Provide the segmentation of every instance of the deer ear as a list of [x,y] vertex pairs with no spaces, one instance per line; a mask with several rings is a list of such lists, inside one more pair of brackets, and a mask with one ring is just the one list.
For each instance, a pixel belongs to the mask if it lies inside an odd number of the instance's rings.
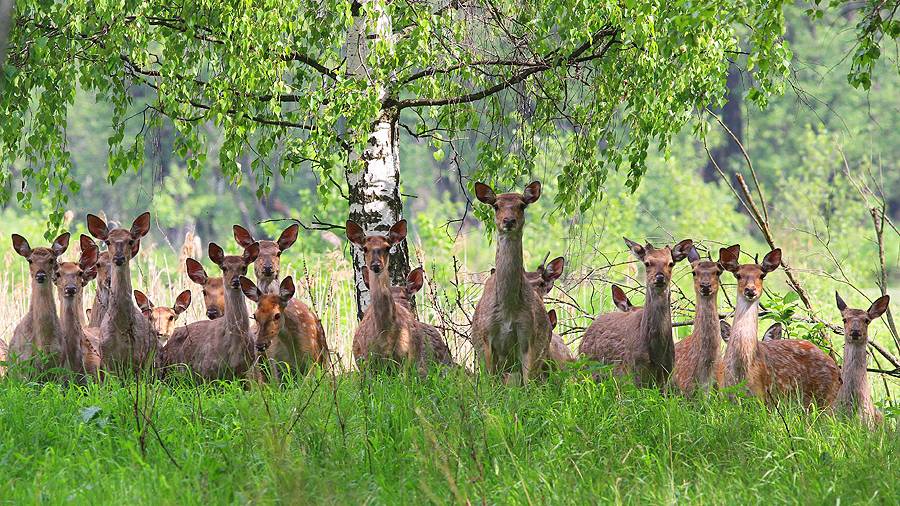
[[367,267],[368,266],[362,266],[361,271],[361,273],[365,287],[368,289],[370,288],[369,275],[369,271]]
[[15,251],[21,256],[27,258],[31,255],[32,251],[28,242],[23,236],[16,234],[12,234],[12,240]]
[[81,243],[82,249],[79,261],[79,265],[84,271],[92,267],[97,263],[99,251],[96,245],[85,235],[81,235]]
[[418,268],[412,270],[407,277],[407,293],[411,295],[419,291],[423,287],[424,283],[424,270],[420,267],[416,267]]
[[108,237],[109,230],[107,225],[103,219],[93,214],[87,214],[87,221],[88,229],[92,236],[104,242]]
[[53,251],[54,255],[58,257],[65,253],[66,249],[67,250],[70,238],[70,234],[66,232],[57,237],[54,241],[51,246],[51,250]]
[[[684,239],[673,247],[671,251],[672,257],[675,262],[679,262],[684,259],[687,258],[690,251],[693,247],[692,239]],[[699,255],[697,255],[697,259],[699,260]]]
[[551,328],[551,330],[555,329],[556,326],[558,322],[557,315],[555,309],[550,309],[547,314],[550,322]]
[[720,331],[722,340],[727,343],[730,338],[731,329],[731,325],[724,320],[720,320]]
[[874,320],[882,316],[887,310],[889,305],[890,299],[890,295],[883,295],[874,301],[870,307],[867,311],[868,315],[871,320]]
[[[692,263],[700,261],[700,256],[695,246],[691,245],[691,246],[687,252],[687,258],[690,263]],[[674,260],[674,253],[673,258]]]
[[292,277],[288,276],[289,277],[284,278],[280,284],[279,294],[282,304],[286,305],[294,295],[295,291],[295,286]]
[[277,242],[280,250],[283,251],[291,247],[296,241],[298,237],[299,229],[299,224],[294,224],[284,230],[280,236]]
[[145,294],[139,290],[134,290],[133,293],[134,298],[140,310],[145,313],[150,311],[152,309],[153,305]]
[[729,248],[721,248],[719,252],[719,259],[718,263],[726,270],[730,272],[736,272],[739,267],[739,262],[740,246],[736,244],[728,247]]
[[541,183],[538,181],[534,181],[525,187],[523,194],[523,201],[527,204],[531,204],[535,202],[540,198],[541,194]]
[[842,312],[847,309],[847,305],[841,297],[837,291],[835,291],[835,297],[837,308]]
[[186,270],[189,278],[196,283],[204,286],[208,281],[208,277],[202,265],[196,260],[192,258],[187,258],[185,262]]
[[493,266],[490,270],[490,275],[494,275],[496,271],[496,268],[494,267]]
[[356,245],[361,248],[364,247],[365,241],[365,234],[361,226],[355,222],[351,220],[347,220],[346,225],[346,235],[348,239],[352,243]]
[[406,238],[407,234],[407,220],[400,220],[391,227],[388,233],[387,238],[391,245],[394,245],[402,241]]
[[255,242],[256,242],[248,230],[243,227],[239,225],[233,225],[233,235],[237,243],[242,247],[246,248]]
[[222,267],[224,260],[225,255],[223,250],[220,246],[213,242],[208,244],[208,256],[214,263],[220,267]]
[[139,240],[135,240],[132,246],[131,251],[131,258],[136,258],[140,250],[140,244],[141,244]]
[[496,200],[496,195],[494,191],[487,185],[483,183],[477,182],[474,186],[475,194],[477,199],[481,202],[486,204],[491,205],[495,204]]
[[250,245],[246,247],[242,255],[242,257],[246,265],[250,265],[257,260],[259,253],[259,242],[255,242]]
[[138,238],[142,237],[148,233],[150,225],[150,218],[151,216],[149,212],[145,212],[136,218],[133,223],[130,230],[131,234]]
[[183,290],[177,297],[173,309],[176,315],[180,315],[182,313],[190,306],[192,298],[190,290]]
[[638,259],[643,260],[646,254],[645,248],[641,245],[624,237],[623,238],[627,246],[630,250]]
[[546,281],[553,282],[559,278],[563,273],[565,265],[565,257],[557,257],[548,263],[547,266],[542,269],[542,278]]
[[240,281],[241,289],[244,294],[246,298],[258,304],[261,294],[259,290],[252,280],[244,276],[240,276]]
[[770,341],[782,339],[783,327],[781,323],[775,323],[768,328],[765,332],[763,336],[763,341]]
[[625,293],[619,286],[614,284],[611,288],[614,304],[620,311],[627,312],[631,309],[632,306]]
[[761,265],[762,269],[765,273],[771,272],[777,269],[781,263],[782,254],[780,248],[775,248],[766,255],[763,260]]

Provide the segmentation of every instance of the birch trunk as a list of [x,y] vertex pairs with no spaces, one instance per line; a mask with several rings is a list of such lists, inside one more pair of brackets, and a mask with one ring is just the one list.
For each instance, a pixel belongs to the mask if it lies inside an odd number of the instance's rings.
[[[389,228],[402,218],[402,204],[400,193],[399,139],[397,128],[398,112],[392,107],[385,106],[371,127],[365,149],[362,153],[350,151],[346,175],[349,193],[349,218],[359,224],[367,234],[386,234]],[[347,75],[367,82],[378,89],[382,104],[387,104],[389,96],[387,83],[373,81],[366,67],[371,43],[380,43],[391,40],[392,32],[391,21],[381,0],[370,0],[354,5],[355,21],[348,34],[345,50]],[[352,248],[358,315],[360,320],[371,300],[362,278],[362,267],[366,264],[359,248]],[[408,247],[405,240],[396,246],[391,256],[389,268],[392,284],[403,283],[409,271]],[[377,13],[373,27],[363,12],[362,3],[367,3],[370,9]]]

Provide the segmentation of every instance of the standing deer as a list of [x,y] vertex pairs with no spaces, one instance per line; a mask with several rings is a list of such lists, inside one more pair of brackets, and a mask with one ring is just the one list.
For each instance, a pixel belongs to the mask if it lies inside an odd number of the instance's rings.
[[[249,315],[240,284],[240,277],[246,275],[248,267],[255,261],[258,254],[258,246],[252,245],[245,249],[241,256],[226,256],[221,247],[211,242],[208,248],[208,257],[222,269],[225,295],[223,318],[198,321],[176,329],[172,336],[161,350],[158,362],[165,375],[169,368],[178,364],[186,365],[192,372],[204,380],[244,378],[255,363],[257,357],[253,335],[249,322]],[[188,259],[185,264],[191,278],[208,278],[202,266],[195,259]]]
[[31,280],[31,299],[28,311],[15,328],[9,346],[9,354],[12,358],[24,361],[33,360],[33,366],[38,373],[64,365],[65,358],[59,320],[53,294],[53,277],[56,273],[57,259],[67,250],[70,237],[69,233],[64,233],[55,239],[50,248],[40,247],[32,249],[25,238],[17,234],[12,235],[14,250],[28,261]]
[[150,323],[151,332],[157,340],[160,347],[165,346],[167,342],[172,336],[176,328],[176,320],[191,305],[191,294],[190,290],[185,290],[178,295],[173,307],[167,307],[155,306],[151,300],[142,292],[138,290],[134,290],[134,297],[138,307]]
[[721,386],[732,387],[744,382],[754,395],[768,402],[777,397],[799,394],[805,407],[815,403],[820,406],[830,406],[837,393],[840,379],[837,364],[810,341],[781,339],[762,342],[758,341],[759,299],[763,292],[763,281],[766,275],[776,270],[781,263],[781,250],[776,248],[766,255],[761,264],[739,264],[740,245],[720,249],[720,262],[726,270],[733,273],[738,283],[735,315],[718,381]]
[[842,382],[834,404],[836,410],[850,416],[855,416],[870,428],[882,422],[884,416],[875,408],[870,395],[867,373],[867,349],[869,324],[881,316],[888,308],[890,297],[885,295],[875,300],[867,310],[849,308],[836,291],[836,303],[843,319],[845,340],[844,349],[844,359],[841,374]]
[[685,395],[691,396],[698,388],[702,391],[708,391],[714,383],[721,359],[719,352],[720,340],[722,339],[720,321],[718,315],[717,298],[720,286],[720,276],[724,269],[721,262],[702,261],[695,247],[691,246],[688,252],[688,259],[691,264],[696,302],[696,311],[692,333],[675,344],[675,366],[674,375],[675,383]]
[[523,193],[506,193],[498,195],[486,184],[475,183],[475,193],[479,201],[492,207],[494,211],[494,220],[498,235],[495,261],[496,272],[485,285],[483,294],[476,307],[472,323],[472,338],[475,349],[488,372],[502,375],[504,381],[519,384],[540,377],[543,373],[551,334],[549,318],[540,295],[530,287],[525,275],[522,243],[526,207],[538,200],[541,194],[541,183],[536,181],[527,185]]
[[110,258],[110,289],[108,306],[100,324],[100,348],[104,368],[119,371],[140,369],[156,352],[157,342],[150,334],[149,322],[143,316],[133,302],[133,292],[130,273],[130,262],[139,252],[141,238],[148,234],[150,223],[150,212],[145,212],[135,219],[130,229],[115,228],[110,230],[103,218],[88,213],[87,220],[88,229],[93,237],[106,243]]
[[242,276],[240,282],[243,294],[258,305],[254,315],[257,327],[255,342],[257,352],[266,355],[279,368],[285,366],[296,376],[304,375],[314,363],[326,368],[330,366],[328,347],[325,339],[324,330],[318,318],[309,319],[310,311],[294,298],[295,288],[292,277],[288,276],[281,281],[278,294],[265,294],[249,279]]
[[88,311],[88,327],[93,328],[99,328],[109,303],[110,283],[110,260],[109,251],[106,250],[99,253],[98,259],[96,263],[96,271],[97,269],[96,282],[97,286],[93,303],[91,307]]
[[225,310],[225,287],[222,277],[209,277],[199,262],[192,258],[185,259],[185,265],[188,276],[192,281],[198,284],[202,287],[202,294],[206,311],[206,315],[209,320],[213,320],[223,317]]
[[[452,355],[448,346],[440,332],[433,326],[414,319],[413,326],[414,333],[417,337],[426,347],[430,346],[434,361],[444,365],[454,365]],[[418,267],[409,272],[405,285],[399,286],[391,286],[391,294],[395,303],[400,304],[412,313],[411,298],[424,286],[424,271],[423,267]],[[362,275],[366,288],[370,290],[369,273],[367,266],[362,266]]]
[[244,248],[258,242],[259,252],[258,257],[254,263],[254,271],[257,281],[258,288],[264,293],[279,294],[278,282],[280,269],[280,257],[282,253],[294,244],[298,237],[299,225],[295,223],[284,230],[277,241],[262,240],[256,241],[248,230],[238,225],[233,226],[234,239]]
[[675,356],[672,329],[670,298],[670,286],[672,270],[676,263],[684,259],[693,245],[690,239],[683,240],[673,247],[656,248],[649,243],[643,246],[624,238],[626,243],[632,253],[644,264],[646,272],[646,299],[644,307],[627,312],[616,312],[599,315],[587,330],[579,349],[580,354],[594,360],[616,365],[619,372],[629,372],[634,374],[636,384],[640,386],[650,385],[665,386],[673,370]]
[[84,310],[81,296],[85,285],[96,276],[96,263],[98,255],[98,248],[88,236],[82,235],[80,239],[81,249],[81,254],[78,262],[63,262],[58,264],[55,279],[55,283],[61,307],[60,322],[64,353],[64,362],[67,368],[79,374],[85,374],[85,351],[90,352],[90,347],[97,344],[99,329],[86,330],[83,324]]

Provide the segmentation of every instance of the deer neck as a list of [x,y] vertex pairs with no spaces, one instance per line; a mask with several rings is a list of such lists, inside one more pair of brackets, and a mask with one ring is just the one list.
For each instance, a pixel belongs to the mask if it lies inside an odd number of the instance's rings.
[[704,352],[702,355],[702,359],[713,358],[718,354],[718,348],[721,337],[721,327],[719,321],[716,297],[704,297],[698,295],[697,300],[694,329],[694,333],[699,336],[701,345]]
[[53,294],[53,284],[48,280],[43,283],[32,282],[32,296],[29,309],[33,327],[33,341],[36,348],[45,350],[60,347],[59,331],[60,326]]
[[91,310],[91,314],[90,321],[88,326],[94,327],[98,327],[100,324],[108,306],[109,296],[109,291],[106,287],[98,283],[96,292]]
[[397,317],[397,312],[390,288],[390,277],[387,268],[383,268],[381,272],[373,276],[370,290],[372,302],[372,309],[376,325],[381,329],[386,329],[390,328],[395,324]]
[[842,383],[838,397],[839,401],[846,407],[857,409],[868,409],[873,406],[870,398],[867,374],[867,357],[865,344],[847,343],[845,347],[844,360],[841,372]]
[[651,359],[656,363],[661,363],[656,360],[664,358],[660,356],[674,347],[672,340],[671,308],[670,303],[670,291],[667,286],[664,290],[658,291],[652,288],[647,288],[647,296],[641,320],[640,336],[642,341],[649,349]]
[[130,267],[129,262],[125,262],[122,266],[118,266],[112,263],[110,268],[111,282],[109,293],[107,308],[107,314],[114,324],[113,328],[117,329],[121,329],[122,332],[129,333],[126,329],[132,329],[136,309],[133,300],[133,292],[130,274]]
[[63,342],[63,347],[69,367],[76,371],[80,364],[80,343],[83,332],[83,328],[82,317],[84,312],[81,303],[81,294],[79,293],[73,297],[66,297],[61,293],[59,293],[61,304],[61,315],[60,319],[61,335]]
[[522,291],[524,282],[523,252],[522,243],[522,231],[499,234],[495,260],[495,286],[497,302],[500,306],[511,308],[521,306],[523,299]]
[[758,344],[758,323],[759,303],[758,299],[751,302],[739,294],[732,329],[725,355],[725,366],[732,379],[736,383],[745,379],[751,365],[757,360]]
[[226,286],[224,306],[225,335],[228,337],[229,344],[242,347],[248,344],[252,339],[249,332],[249,315],[242,291],[238,287],[237,289]]
[[79,322],[82,327],[87,327],[87,320],[84,309],[83,296],[83,290],[79,290],[76,294],[74,298],[74,305],[77,310],[77,316]]

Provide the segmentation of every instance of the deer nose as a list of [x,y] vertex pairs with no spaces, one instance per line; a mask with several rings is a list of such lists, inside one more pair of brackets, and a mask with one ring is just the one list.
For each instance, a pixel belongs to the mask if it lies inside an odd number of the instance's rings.
[[709,295],[711,292],[711,285],[709,284],[700,284],[700,293],[703,295]]
[[231,280],[230,284],[232,288],[236,288],[235,289],[240,287],[240,282],[238,277],[233,277]]
[[116,266],[122,266],[125,262],[125,256],[123,255],[116,255],[113,260]]
[[655,283],[658,287],[664,284],[666,280],[665,281],[665,276],[661,273],[657,273],[655,277]]
[[373,262],[370,268],[376,274],[380,273],[383,269],[383,265],[379,262]]
[[35,280],[39,283],[43,283],[46,281],[47,277],[46,273],[42,271],[38,272],[37,272],[35,276]]
[[514,218],[503,218],[502,222],[504,229],[508,230],[512,229],[515,225],[516,223],[516,219]]
[[751,288],[746,288],[744,291],[744,295],[748,298],[752,299],[756,297],[756,295],[757,295],[755,290]]
[[859,330],[855,329],[850,331],[850,337],[854,338],[858,338],[861,336],[861,332]]
[[212,308],[207,310],[206,314],[209,319],[214,319],[218,317],[219,316],[219,312],[216,308]]
[[76,293],[76,287],[73,285],[67,285],[64,289],[64,293],[67,297],[71,297],[75,295]]
[[274,275],[274,269],[272,265],[265,265],[263,269],[263,275],[267,276],[271,276]]

